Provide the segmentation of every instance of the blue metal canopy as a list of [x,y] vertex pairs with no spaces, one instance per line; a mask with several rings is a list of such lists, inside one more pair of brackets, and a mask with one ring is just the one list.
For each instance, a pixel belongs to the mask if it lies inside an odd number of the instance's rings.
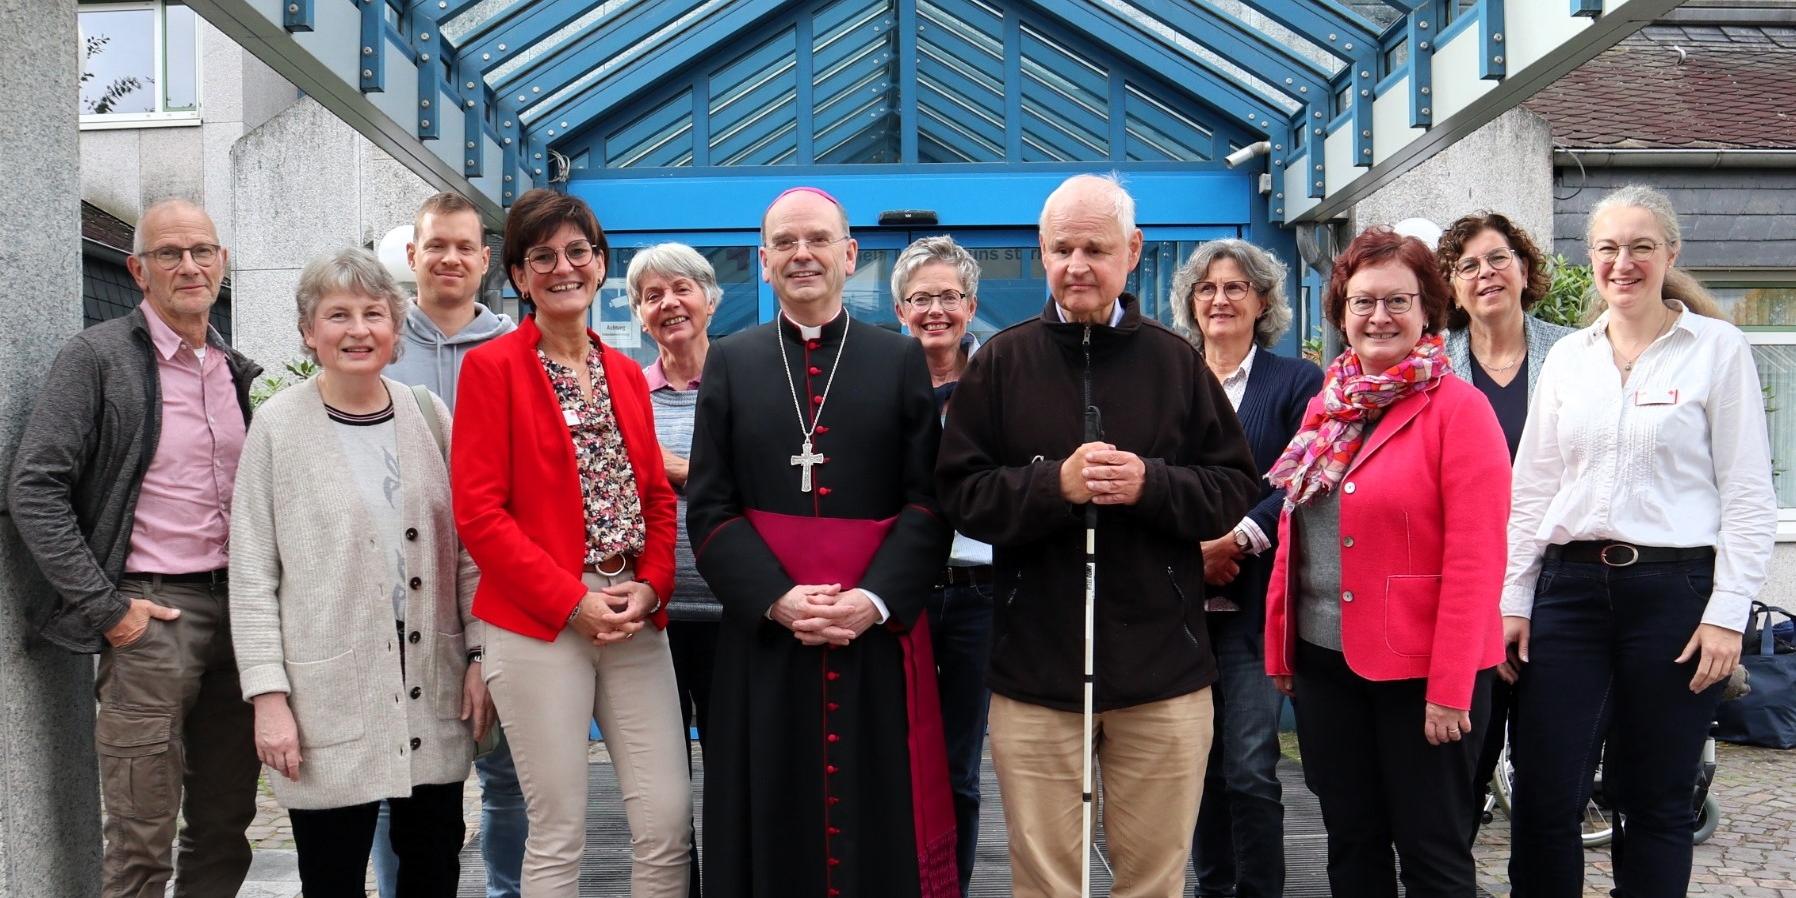
[[865,174],[941,175],[1059,165],[1176,171],[1219,170],[1231,151],[1264,141],[1263,214],[1274,223],[1326,219],[1667,10],[1678,0],[1387,0],[1390,14],[1374,18],[1336,0],[348,0],[189,0],[189,5],[424,178],[475,197],[493,220],[523,190],[571,178],[668,177],[714,178],[752,166],[833,166]]

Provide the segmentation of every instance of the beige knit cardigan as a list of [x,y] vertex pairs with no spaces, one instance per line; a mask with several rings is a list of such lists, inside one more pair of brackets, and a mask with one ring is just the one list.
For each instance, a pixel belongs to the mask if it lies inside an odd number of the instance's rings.
[[[478,572],[455,536],[447,465],[408,386],[382,378],[393,398],[405,530],[388,537],[404,549],[410,586],[405,615],[404,670],[391,604],[392,566],[362,502],[314,379],[286,389],[260,406],[247,435],[236,478],[231,525],[230,606],[231,628],[244,698],[286,691],[297,723],[302,759],[297,783],[268,770],[275,796],[288,809],[336,808],[410,795],[413,785],[461,782],[468,774],[474,748],[468,723],[458,720],[468,645],[481,645],[484,625],[470,614]],[[442,401],[433,399],[447,439],[449,414]]]

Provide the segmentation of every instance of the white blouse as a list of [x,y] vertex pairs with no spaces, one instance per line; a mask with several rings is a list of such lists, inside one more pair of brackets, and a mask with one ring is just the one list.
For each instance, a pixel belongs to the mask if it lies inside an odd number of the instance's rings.
[[1682,310],[1671,329],[1644,350],[1624,387],[1606,333],[1609,314],[1555,344],[1543,365],[1514,463],[1508,566],[1501,613],[1508,616],[1530,617],[1545,546],[1585,540],[1616,540],[1653,547],[1716,547],[1713,589],[1702,622],[1742,632],[1764,581],[1775,542],[1777,520],[1764,401],[1748,341],[1734,325]]

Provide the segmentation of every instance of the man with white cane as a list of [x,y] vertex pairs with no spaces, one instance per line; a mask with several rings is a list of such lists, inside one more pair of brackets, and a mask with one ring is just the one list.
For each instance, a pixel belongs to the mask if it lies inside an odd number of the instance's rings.
[[1113,177],[1082,175],[1068,179],[1048,197],[1040,220],[1040,248],[1052,298],[1040,316],[998,333],[972,358],[955,393],[937,466],[938,497],[955,529],[994,546],[994,614],[989,735],[1007,821],[1015,896],[1090,894],[1081,853],[1090,858],[1089,767],[1094,750],[1104,783],[1105,826],[1115,881],[1112,896],[1172,898],[1181,894],[1212,730],[1211,684],[1217,676],[1203,615],[1203,569],[1197,543],[1226,533],[1257,494],[1252,457],[1225,394],[1190,343],[1141,314],[1138,299],[1122,291],[1142,249],[1132,199]]

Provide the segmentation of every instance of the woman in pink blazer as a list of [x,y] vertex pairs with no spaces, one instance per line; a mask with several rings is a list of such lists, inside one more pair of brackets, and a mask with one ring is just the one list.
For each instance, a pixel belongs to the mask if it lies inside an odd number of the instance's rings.
[[1493,668],[1504,659],[1499,603],[1505,560],[1511,470],[1498,420],[1482,393],[1452,374],[1440,336],[1450,295],[1426,245],[1378,227],[1357,238],[1335,262],[1325,299],[1325,314],[1345,334],[1349,348],[1329,365],[1322,392],[1310,402],[1303,425],[1267,476],[1287,493],[1267,602],[1266,663],[1280,690],[1293,697],[1306,781],[1320,801],[1328,834],[1330,887],[1337,898],[1396,895],[1395,847],[1409,897],[1475,895],[1475,870],[1470,850],[1474,770]]

